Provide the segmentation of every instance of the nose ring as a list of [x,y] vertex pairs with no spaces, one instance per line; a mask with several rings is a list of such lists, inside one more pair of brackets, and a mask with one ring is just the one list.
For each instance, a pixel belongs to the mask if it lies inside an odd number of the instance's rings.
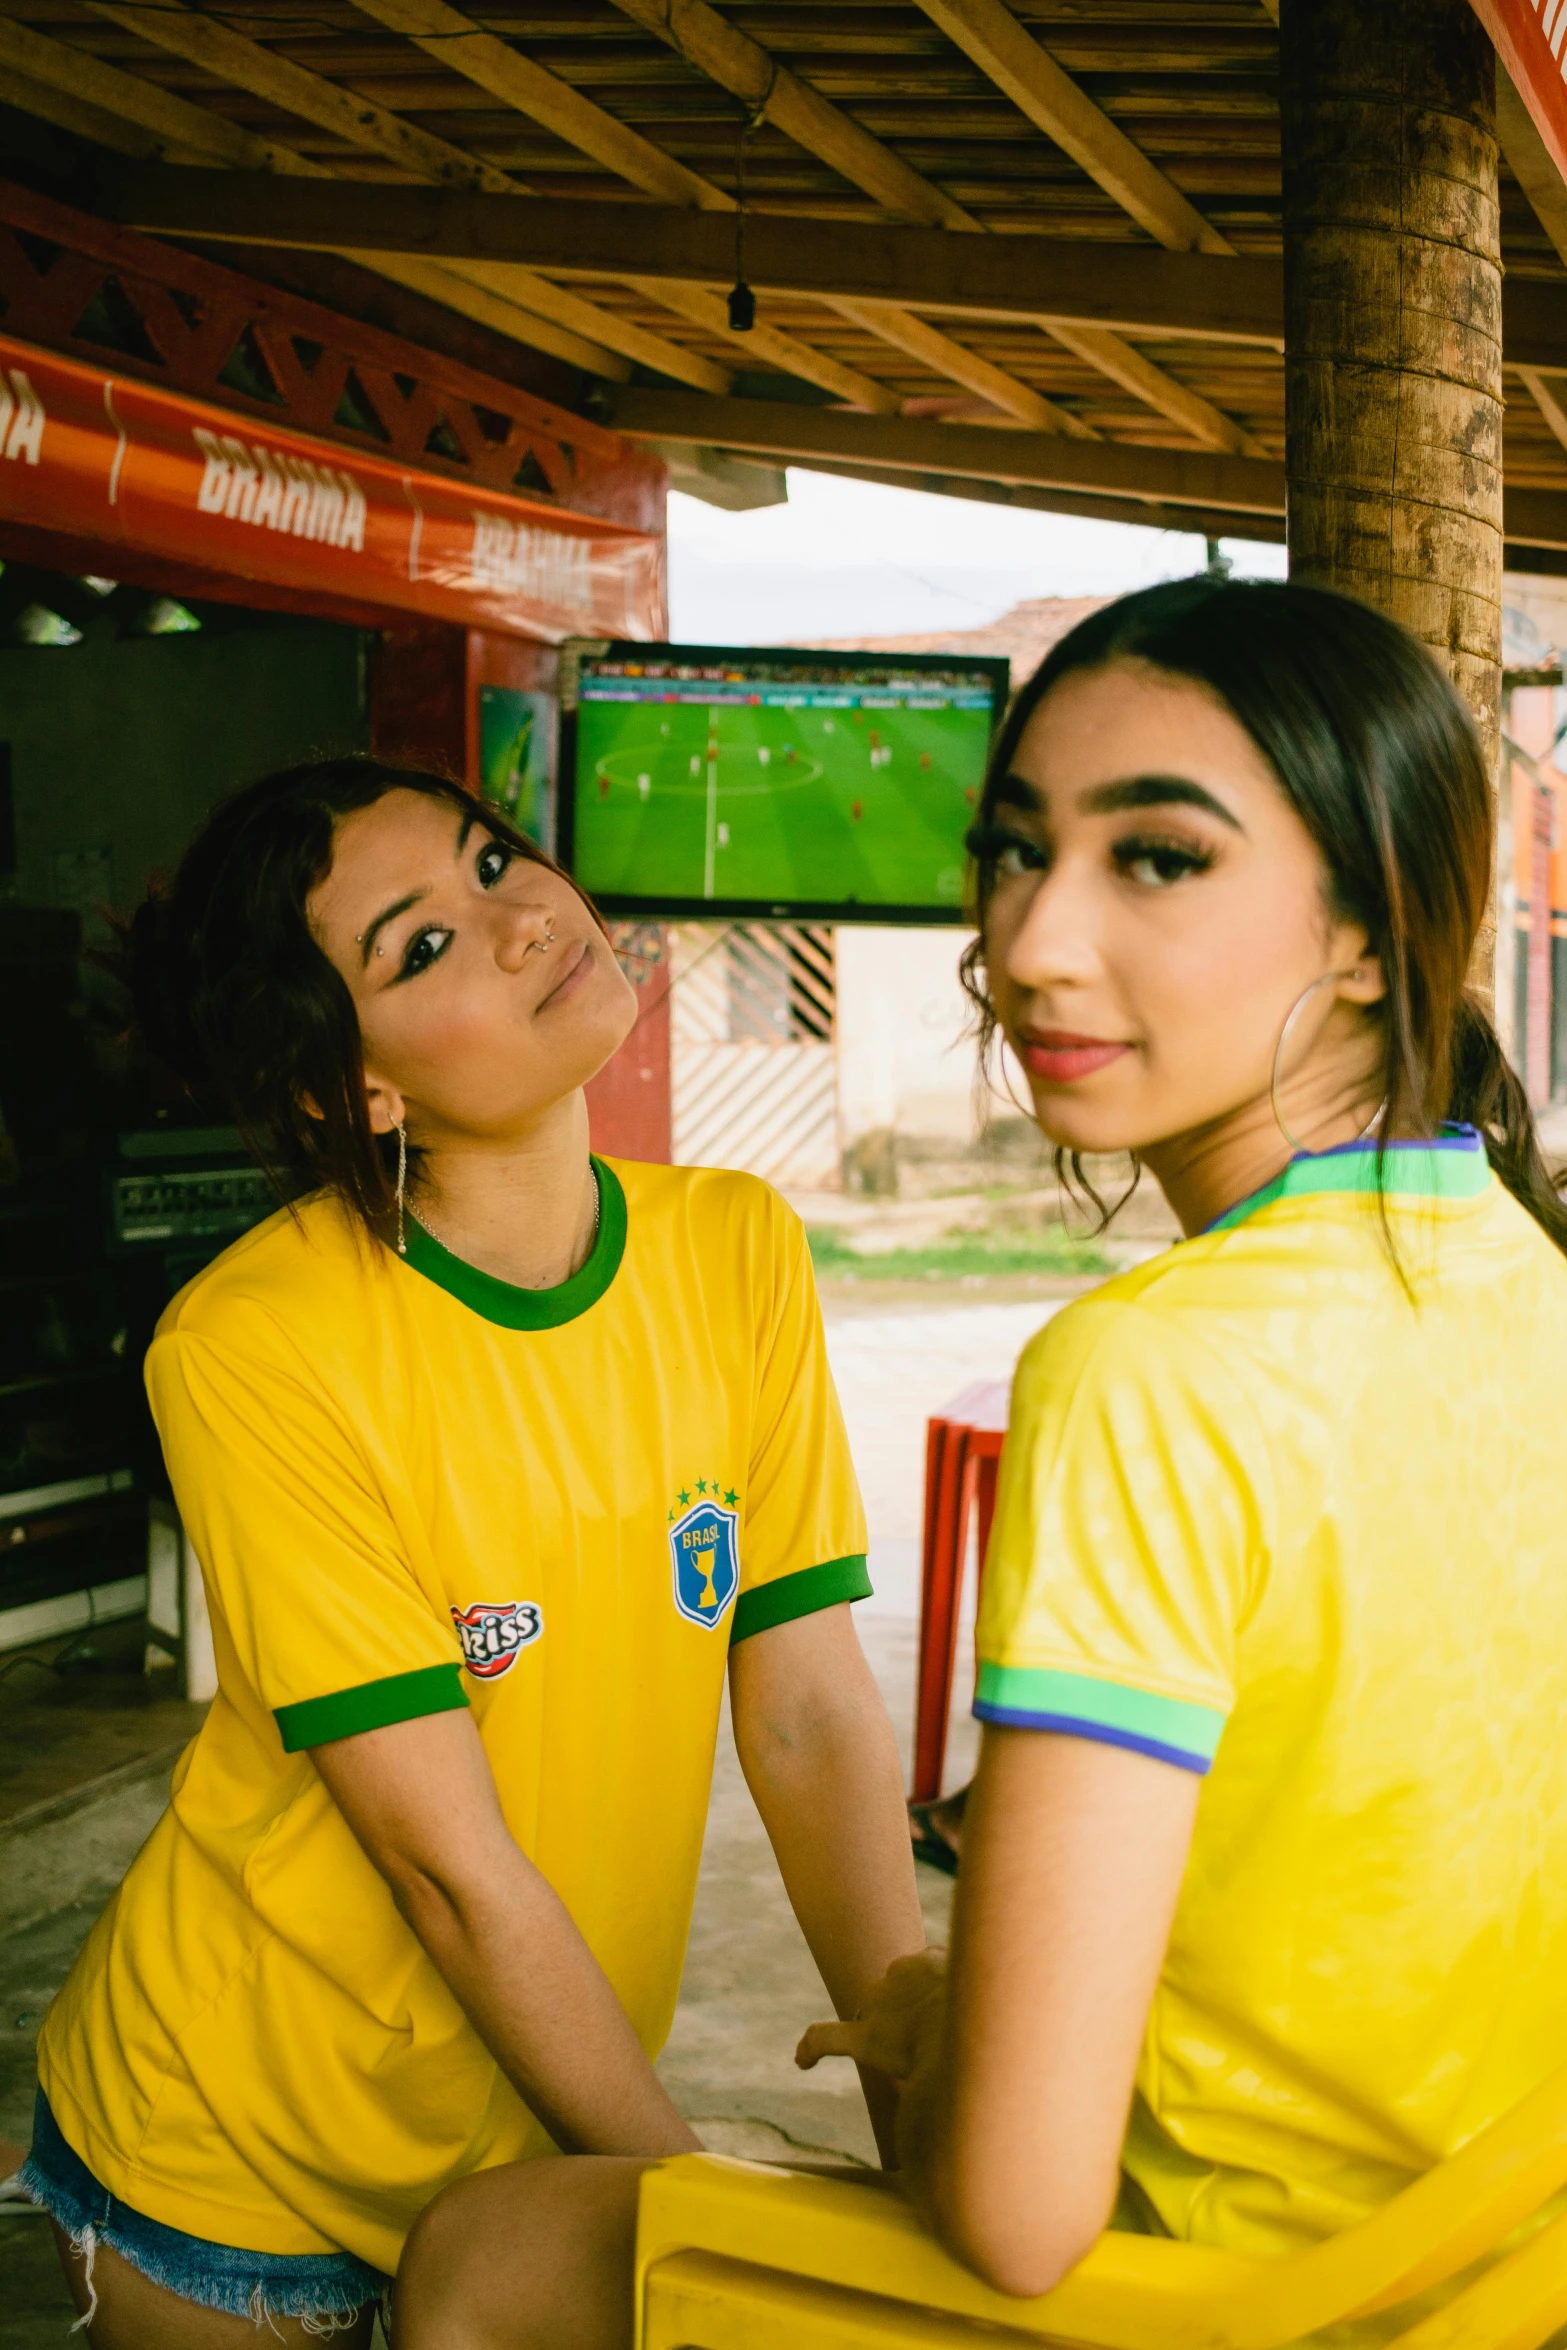
[[551,921],[543,938],[530,942],[530,948],[535,948],[541,951],[546,951],[556,943],[556,935]]

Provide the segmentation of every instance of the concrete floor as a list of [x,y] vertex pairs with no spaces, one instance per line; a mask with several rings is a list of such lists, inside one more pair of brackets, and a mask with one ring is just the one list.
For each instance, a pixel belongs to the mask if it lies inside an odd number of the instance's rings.
[[[852,2068],[829,2064],[806,2076],[795,2071],[791,2054],[802,2028],[829,2011],[735,1759],[726,1725],[720,1738],[709,1823],[680,2008],[659,2068],[676,2101],[713,2150],[766,2158],[807,2150],[871,2162],[875,2154]],[[1053,1308],[1047,1300],[1022,1303],[829,1308],[829,1344],[868,1509],[876,1597],[856,1610],[862,1639],[883,1688],[907,1763],[911,1739],[918,1614],[918,1560],[925,1418],[975,1378],[1005,1378],[1022,1343]],[[32,2043],[38,2024],[112,1884],[106,1881],[70,1907],[0,1940],[0,2136],[26,2143],[32,2094]],[[0,2218],[0,2350],[64,2350],[71,2314],[44,2225],[31,2215]],[[975,1735],[960,1694],[949,1753],[948,1784],[960,1783],[971,1763]],[[950,1881],[922,1869],[922,1891],[931,1939],[945,1938]],[[956,1687],[965,1688],[969,1669],[961,1656]]]

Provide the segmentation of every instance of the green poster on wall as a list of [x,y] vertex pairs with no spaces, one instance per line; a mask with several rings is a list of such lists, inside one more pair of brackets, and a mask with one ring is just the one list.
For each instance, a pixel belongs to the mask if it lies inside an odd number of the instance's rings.
[[479,687],[480,787],[483,797],[506,812],[524,833],[552,854],[555,840],[555,704],[552,696],[487,685]]

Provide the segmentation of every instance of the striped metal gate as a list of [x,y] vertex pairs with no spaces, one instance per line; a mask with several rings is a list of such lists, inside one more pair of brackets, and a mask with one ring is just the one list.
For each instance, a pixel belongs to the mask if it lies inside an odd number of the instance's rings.
[[673,1156],[675,1164],[723,1166],[755,1173],[781,1186],[802,1189],[835,1188],[840,1180],[833,931],[828,926],[736,923],[728,925],[684,924],[674,930],[671,1005]]

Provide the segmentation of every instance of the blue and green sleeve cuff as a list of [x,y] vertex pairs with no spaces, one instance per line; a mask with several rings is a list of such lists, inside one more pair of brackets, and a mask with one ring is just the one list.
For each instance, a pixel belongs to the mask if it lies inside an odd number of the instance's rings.
[[856,1601],[873,1595],[865,1554],[852,1554],[803,1569],[743,1592],[736,1599],[730,1637],[730,1647],[775,1626],[842,1603]]
[[458,1663],[450,1662],[408,1672],[273,1709],[285,1752],[292,1753],[408,1720],[469,1706]]
[[980,1666],[974,1713],[983,1722],[1053,1732],[1131,1749],[1203,1776],[1210,1769],[1227,1716],[1221,1711],[1086,1675],[1051,1669],[1004,1666],[986,1662]]

